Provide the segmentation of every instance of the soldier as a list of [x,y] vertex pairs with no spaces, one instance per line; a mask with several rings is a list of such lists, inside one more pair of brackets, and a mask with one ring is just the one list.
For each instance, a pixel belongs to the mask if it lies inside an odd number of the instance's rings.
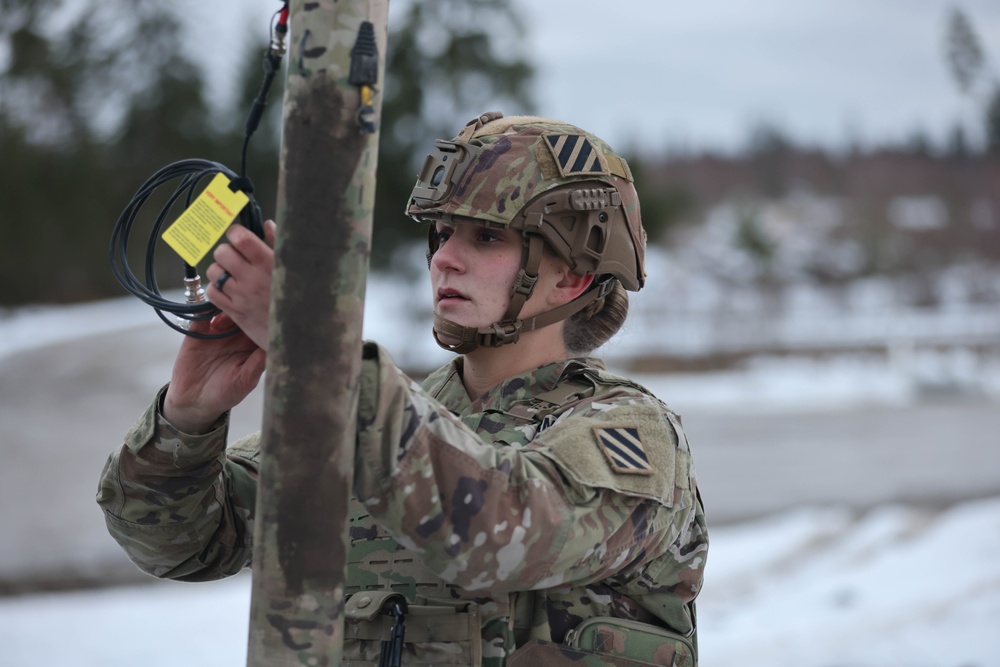
[[[439,141],[422,168],[406,209],[410,216],[428,225],[435,340],[459,356],[418,385],[403,374],[379,345],[365,342],[360,387],[343,664],[375,665],[401,633],[402,664],[529,665],[546,664],[693,665],[697,662],[695,600],[701,586],[709,542],[688,445],[676,415],[646,389],[609,371],[589,354],[619,330],[627,311],[627,291],[643,287],[645,238],[629,166],[599,138],[572,125],[544,119],[487,113],[473,120],[452,141]],[[226,446],[227,412],[251,392],[264,368],[271,248],[243,228],[233,227],[209,270],[211,298],[246,334],[220,341],[184,339],[170,381],[106,463],[98,494],[111,533],[139,567],[158,577],[197,582],[231,575],[250,565],[259,435]]]

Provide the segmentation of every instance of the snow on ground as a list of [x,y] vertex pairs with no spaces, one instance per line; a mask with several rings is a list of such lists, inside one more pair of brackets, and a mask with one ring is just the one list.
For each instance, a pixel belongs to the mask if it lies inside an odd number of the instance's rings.
[[[753,522],[713,529],[707,581],[699,603],[701,662],[705,667],[819,667],[836,664],[863,667],[987,667],[1000,665],[1000,497],[961,504],[937,513],[887,505],[859,516],[837,508],[802,508]],[[206,584],[161,583],[130,588],[0,599],[0,667],[27,667],[40,663],[81,667],[166,667],[176,665],[244,666],[250,598],[250,576],[242,575],[226,581]]]
[[899,506],[883,506],[858,518],[838,509],[802,509],[748,524],[716,530],[710,552],[709,575],[699,613],[704,664],[773,667],[785,665],[951,665],[1000,665],[1000,568],[996,557],[1000,543],[1000,498],[962,504],[936,515]]
[[0,359],[24,351],[88,336],[148,325],[157,319],[154,311],[137,299],[131,296],[66,306],[40,305],[9,309],[0,308]]

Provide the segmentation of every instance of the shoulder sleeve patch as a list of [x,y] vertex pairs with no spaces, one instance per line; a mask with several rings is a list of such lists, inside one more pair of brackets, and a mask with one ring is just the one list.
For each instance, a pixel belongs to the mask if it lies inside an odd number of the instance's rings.
[[643,444],[638,427],[594,427],[594,431],[598,444],[614,472],[621,474],[652,475],[653,470]]
[[630,496],[653,499],[668,507],[682,501],[684,488],[678,488],[677,483],[686,487],[689,467],[687,452],[679,448],[678,435],[661,406],[644,401],[644,403],[578,407],[571,416],[554,424],[538,434],[524,454],[531,457],[543,456],[553,462],[560,473],[572,484],[583,487],[608,489]]

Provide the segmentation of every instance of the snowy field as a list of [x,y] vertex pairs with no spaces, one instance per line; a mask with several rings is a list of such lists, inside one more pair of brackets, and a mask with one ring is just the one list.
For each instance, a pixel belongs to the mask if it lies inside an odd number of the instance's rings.
[[[698,605],[702,664],[706,667],[1000,667],[1000,382],[1000,364],[965,349],[925,352],[905,346],[887,362],[855,357],[816,361],[763,360],[737,370],[696,375],[640,375],[640,379],[682,413],[692,440],[710,516],[730,518],[713,526],[706,584]],[[0,455],[27,469],[0,470],[0,528],[12,541],[0,545],[0,575],[72,559],[94,568],[115,546],[89,526],[77,536],[72,527],[100,519],[92,498],[97,472],[115,436],[125,429],[167,374],[177,336],[158,323],[148,308],[129,298],[78,306],[21,309],[0,314]],[[0,598],[0,667],[27,667],[39,664],[90,667],[244,664],[249,604],[249,576],[211,584],[164,583]],[[401,342],[392,351],[400,363],[445,359],[448,355],[400,333],[383,314],[412,312],[423,297],[375,277],[370,284],[366,336]],[[25,433],[49,432],[21,424],[31,406],[51,395],[63,403],[63,414],[95,414],[96,452],[70,456],[93,437],[75,432],[81,442],[57,455],[65,436],[53,419],[51,442],[25,441]],[[72,475],[50,481],[40,515],[23,518],[22,501],[38,471],[26,468],[59,462],[86,469],[85,480]],[[839,447],[834,426],[856,423],[860,431],[873,432],[871,416],[891,416],[892,432],[912,423],[917,432]],[[773,461],[812,443],[816,448],[804,458],[830,474],[766,475]],[[629,357],[629,338],[642,334],[633,327],[606,355],[613,360]],[[773,504],[760,504],[748,477],[773,491]],[[764,431],[764,444],[782,439],[783,446],[757,447],[749,425]],[[756,503],[764,514],[739,520],[741,507]],[[743,449],[716,447],[715,440],[736,441]],[[62,517],[47,533],[34,525]],[[114,375],[127,372],[140,378],[131,384]],[[937,421],[941,431],[921,440]],[[831,455],[831,451],[850,451],[852,459]],[[136,339],[136,352],[121,341]],[[906,478],[897,494],[891,483]],[[884,498],[870,491],[887,488]]]
[[[699,602],[701,664],[707,667],[821,667],[825,666],[914,667],[990,667],[1000,663],[1000,498],[964,503],[936,514],[895,506],[884,506],[859,516],[836,508],[803,508],[756,521],[713,530],[707,582]],[[237,667],[245,664],[250,591],[249,575],[211,584],[162,583],[138,587],[0,599],[0,666],[27,667],[40,664],[80,667],[171,667],[178,665]]]

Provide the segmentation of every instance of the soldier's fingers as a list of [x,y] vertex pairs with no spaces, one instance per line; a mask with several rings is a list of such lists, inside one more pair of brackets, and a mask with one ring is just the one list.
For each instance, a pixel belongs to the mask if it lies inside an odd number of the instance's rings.
[[217,264],[224,270],[233,275],[240,275],[246,272],[251,263],[248,260],[240,250],[232,244],[226,243],[217,246],[213,252],[213,256]]
[[235,325],[235,324],[231,317],[225,313],[219,313],[211,319],[211,328],[213,332],[218,332],[231,330]]
[[218,263],[213,263],[206,271],[206,276],[208,283],[206,290],[206,294],[209,300],[217,304],[222,304],[230,300],[225,291],[227,285],[233,286],[233,277],[231,273],[227,271]]
[[217,262],[212,264],[206,269],[205,275],[207,282],[211,284],[215,284],[226,270]]
[[235,225],[230,227],[226,234],[230,246],[237,251],[247,263],[264,266],[269,265],[273,260],[273,251],[267,243],[242,226]]

